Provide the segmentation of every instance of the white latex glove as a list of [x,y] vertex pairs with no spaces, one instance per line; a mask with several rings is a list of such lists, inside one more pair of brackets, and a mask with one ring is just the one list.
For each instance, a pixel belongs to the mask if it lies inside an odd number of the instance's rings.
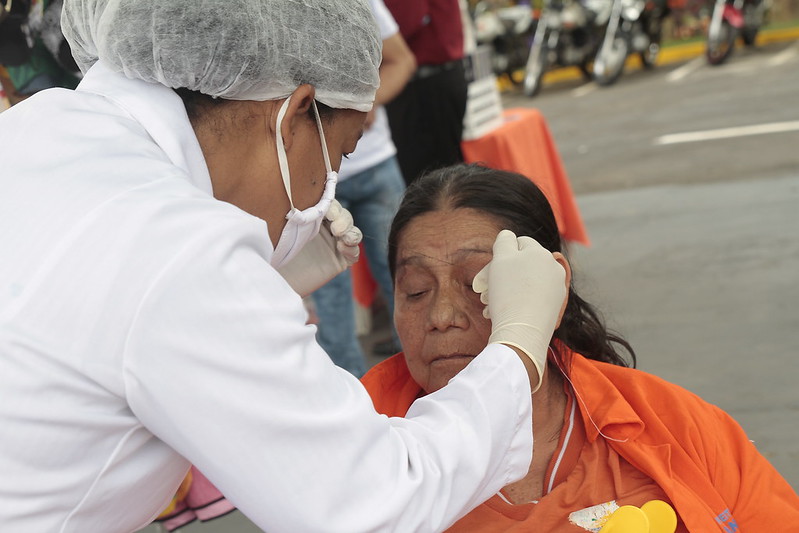
[[567,294],[564,268],[556,261],[551,253],[530,237],[517,237],[512,231],[502,230],[498,235],[493,246],[493,259],[474,277],[473,290],[479,293],[482,302],[487,305],[482,314],[492,320],[492,331],[488,343],[500,343],[515,347],[529,356],[539,373],[539,381],[532,391],[537,392],[543,378],[549,343],[551,339]]
[[354,224],[352,216],[337,200],[333,200],[322,224],[319,234],[306,244],[292,260],[277,270],[295,291],[303,297],[308,295],[325,284],[334,277],[356,262],[359,256],[359,244],[362,239],[362,233]]

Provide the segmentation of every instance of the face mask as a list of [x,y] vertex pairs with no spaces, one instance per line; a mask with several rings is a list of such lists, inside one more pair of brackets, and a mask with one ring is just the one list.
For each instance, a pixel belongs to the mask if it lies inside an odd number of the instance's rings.
[[272,255],[271,266],[278,268],[290,261],[309,241],[318,234],[325,216],[335,195],[335,189],[338,177],[337,173],[332,170],[321,121],[315,101],[312,103],[319,133],[326,170],[326,178],[325,187],[320,201],[315,205],[301,211],[294,207],[291,190],[291,181],[286,154],[281,133],[281,124],[289,103],[290,97],[283,102],[277,117],[277,133],[276,138],[278,159],[281,175],[291,208],[286,217],[287,221]]

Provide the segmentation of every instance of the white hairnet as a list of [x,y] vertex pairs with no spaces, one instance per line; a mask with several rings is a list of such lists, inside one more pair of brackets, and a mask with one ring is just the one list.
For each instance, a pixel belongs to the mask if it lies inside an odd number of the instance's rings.
[[286,97],[304,82],[315,86],[317,100],[331,107],[369,111],[378,85],[381,40],[367,0],[65,0],[62,16],[62,30],[83,73],[98,60],[128,77],[162,84],[172,88],[185,88],[223,99],[261,101]]

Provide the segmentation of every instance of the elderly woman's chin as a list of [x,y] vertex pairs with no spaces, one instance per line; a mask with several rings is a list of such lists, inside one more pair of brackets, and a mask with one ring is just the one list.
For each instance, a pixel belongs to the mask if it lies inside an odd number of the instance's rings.
[[443,355],[430,363],[431,385],[437,387],[433,390],[437,390],[445,385],[470,363],[475,357],[474,355],[454,354],[452,355]]
[[456,375],[461,371],[474,359],[475,355],[466,353],[449,353],[435,356],[428,365],[429,376],[426,384],[421,384],[427,393],[433,392],[443,387]]

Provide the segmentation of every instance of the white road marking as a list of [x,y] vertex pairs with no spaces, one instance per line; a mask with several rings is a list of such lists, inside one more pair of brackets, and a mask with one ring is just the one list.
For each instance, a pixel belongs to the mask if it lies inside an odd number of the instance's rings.
[[762,134],[777,133],[795,131],[799,131],[799,120],[793,121],[781,122],[747,126],[735,127],[701,131],[672,134],[662,136],[653,140],[653,145],[663,145],[692,142],[696,142]]
[[758,58],[751,58],[753,59],[748,59],[741,62],[723,66],[721,72],[726,74],[745,75],[750,75],[759,72],[762,66],[761,60]]
[[589,82],[571,91],[572,97],[582,97],[592,92],[598,88],[598,84],[595,82]]
[[787,48],[778,54],[770,58],[766,63],[770,66],[779,66],[784,64],[799,54],[799,43]]
[[668,82],[675,82],[680,81],[700,68],[707,62],[704,55],[692,60],[680,67],[670,72],[666,77]]

